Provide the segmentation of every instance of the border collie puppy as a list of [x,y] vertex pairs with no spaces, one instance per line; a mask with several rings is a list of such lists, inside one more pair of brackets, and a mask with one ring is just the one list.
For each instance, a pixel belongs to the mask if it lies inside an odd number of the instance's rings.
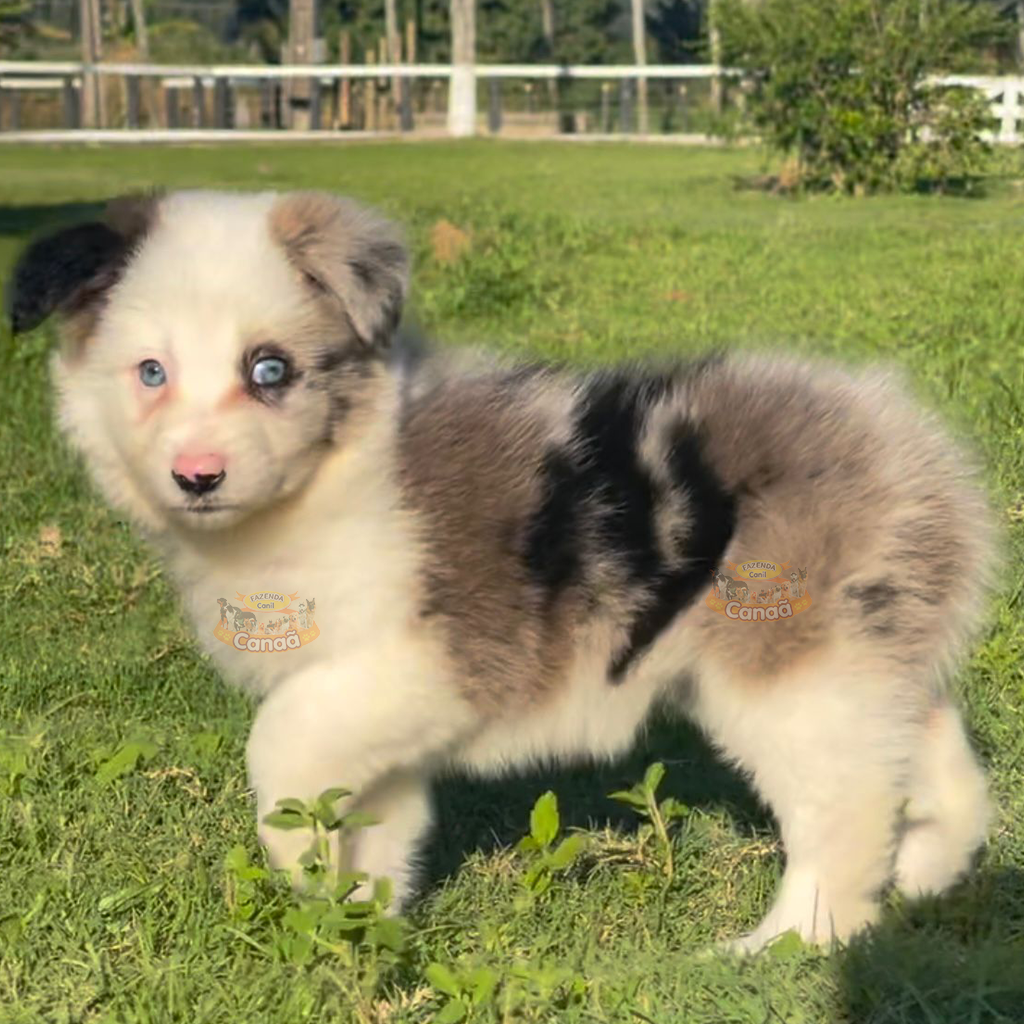
[[[351,201],[324,194],[181,193],[112,202],[104,219],[63,230],[28,247],[14,272],[9,309],[15,330],[30,330],[55,311],[62,318],[62,346],[52,359],[62,425],[110,503],[127,512],[164,555],[205,644],[228,679],[261,697],[246,755],[260,820],[284,797],[312,798],[332,785],[353,789],[352,801],[382,820],[339,851],[349,866],[393,879],[399,902],[413,890],[417,846],[430,824],[429,779],[449,766],[496,773],[542,759],[611,758],[629,749],[655,702],[679,706],[748,777],[779,819],[788,862],[780,888],[762,923],[734,947],[754,951],[790,928],[812,943],[846,939],[877,918],[879,893],[891,879],[906,893],[942,891],[967,869],[990,820],[986,787],[947,685],[979,618],[993,556],[989,510],[969,467],[941,429],[883,374],[733,354],[665,368],[625,366],[592,372],[400,351],[392,343],[407,291],[409,254],[395,227]],[[259,654],[214,637],[218,596],[273,590],[318,597],[316,641]],[[747,562],[808,571],[800,612],[784,600],[777,613],[713,597],[714,578]],[[273,864],[295,871],[308,835],[260,827]]]

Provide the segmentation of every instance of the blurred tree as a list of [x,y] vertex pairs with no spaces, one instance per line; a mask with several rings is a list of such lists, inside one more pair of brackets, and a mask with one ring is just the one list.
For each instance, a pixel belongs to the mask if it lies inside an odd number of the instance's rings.
[[1017,24],[1017,57],[1019,66],[1024,70],[1024,0],[1016,0],[1015,9]]
[[0,0],[0,54],[6,56],[14,54],[24,42],[34,34],[35,28],[32,17],[32,4],[26,0]]
[[955,0],[845,0],[824,4],[817,0],[719,0],[725,62],[745,69],[751,80],[750,107],[756,124],[772,147],[796,159],[795,178],[803,186],[857,192],[968,184],[978,171],[986,148],[980,138],[990,116],[984,99],[968,88],[941,89],[927,84],[929,74],[975,70],[1005,32],[991,5]]
[[702,0],[648,0],[647,31],[655,45],[659,63],[692,63],[704,59],[703,51],[706,47],[704,36],[704,26],[706,2]]

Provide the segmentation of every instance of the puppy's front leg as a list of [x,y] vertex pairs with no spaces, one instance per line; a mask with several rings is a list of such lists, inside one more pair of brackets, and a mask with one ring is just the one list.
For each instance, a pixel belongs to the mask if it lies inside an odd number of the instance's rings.
[[[311,800],[330,787],[344,787],[354,792],[349,805],[369,794],[372,810],[375,796],[391,790],[388,780],[397,777],[420,780],[420,786],[406,789],[422,791],[433,765],[444,757],[451,745],[474,725],[474,714],[449,683],[426,663],[391,646],[378,656],[365,655],[310,666],[279,684],[260,706],[249,738],[247,756],[250,781],[256,793],[260,837],[274,866],[291,872],[296,883],[302,878],[298,858],[313,841],[309,830],[279,830],[263,824],[264,817],[284,798]],[[402,891],[409,876],[408,862],[417,840],[430,822],[427,813],[405,813],[385,799],[381,810],[397,810],[396,820],[381,825],[388,831],[387,843],[358,842],[352,867],[375,875],[390,875]],[[388,864],[363,863],[364,855],[371,857],[386,848]]]

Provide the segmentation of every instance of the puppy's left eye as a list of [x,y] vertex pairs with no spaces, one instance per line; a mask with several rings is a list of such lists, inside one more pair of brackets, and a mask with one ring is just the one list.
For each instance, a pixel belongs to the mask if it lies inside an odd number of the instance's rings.
[[260,359],[253,364],[250,373],[250,378],[253,384],[259,387],[274,387],[286,383],[289,377],[290,367],[286,360],[276,356],[269,356]]

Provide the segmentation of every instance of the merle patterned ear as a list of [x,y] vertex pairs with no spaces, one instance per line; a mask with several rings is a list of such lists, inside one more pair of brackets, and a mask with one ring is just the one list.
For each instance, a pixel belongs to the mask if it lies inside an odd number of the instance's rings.
[[5,310],[15,334],[33,329],[55,312],[68,316],[78,313],[97,302],[120,277],[137,242],[151,223],[156,196],[129,196],[112,200],[107,207],[104,221],[95,221],[59,230],[30,244],[22,254],[13,271],[5,300]]
[[409,254],[398,228],[374,212],[351,200],[317,192],[300,192],[281,196],[271,215],[271,229],[293,264],[317,289],[334,298],[360,342],[372,350],[388,346],[400,319],[408,287]]

